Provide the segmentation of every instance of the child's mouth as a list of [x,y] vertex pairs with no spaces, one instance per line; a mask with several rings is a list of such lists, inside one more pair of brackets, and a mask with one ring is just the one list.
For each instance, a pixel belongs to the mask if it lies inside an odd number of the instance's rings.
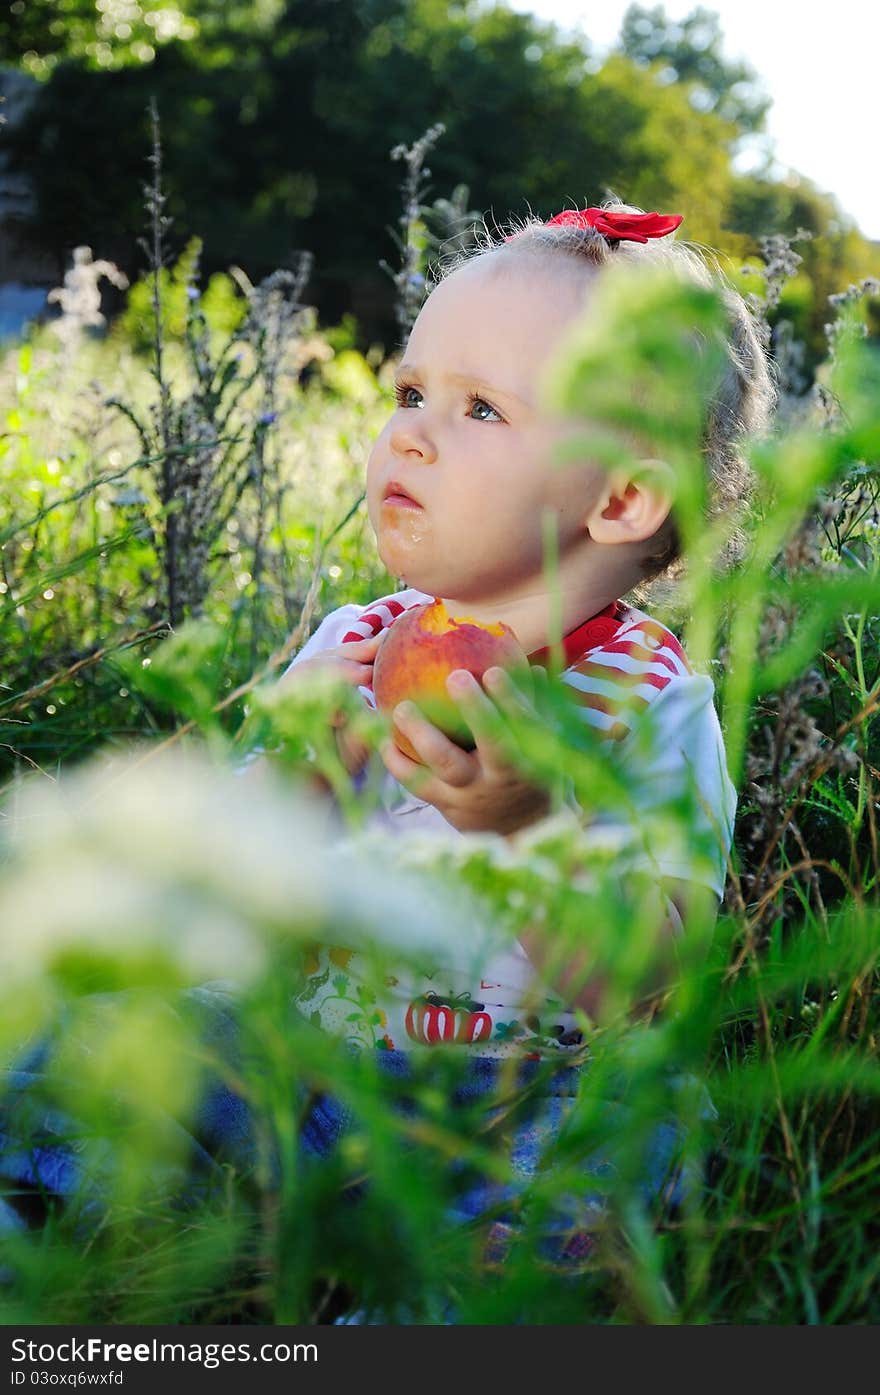
[[421,509],[422,506],[418,504],[412,499],[407,496],[399,494],[391,494],[382,499],[383,506],[388,506],[398,508],[402,508]]

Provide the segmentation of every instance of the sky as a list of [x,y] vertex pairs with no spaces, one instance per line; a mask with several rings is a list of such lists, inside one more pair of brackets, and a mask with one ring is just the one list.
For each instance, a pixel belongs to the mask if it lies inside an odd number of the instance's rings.
[[[699,6],[719,14],[725,58],[744,59],[759,76],[773,102],[766,119],[766,133],[746,140],[733,163],[737,170],[746,171],[762,164],[765,150],[773,157],[772,177],[785,179],[792,171],[807,177],[823,192],[832,194],[866,238],[880,240],[880,124],[877,96],[880,44],[880,7],[875,0],[835,0],[829,5],[806,0],[796,5],[778,0],[640,0],[644,8],[660,3],[670,19],[684,19]],[[563,31],[582,33],[599,59],[615,44],[629,0],[501,0],[507,7],[557,24]]]

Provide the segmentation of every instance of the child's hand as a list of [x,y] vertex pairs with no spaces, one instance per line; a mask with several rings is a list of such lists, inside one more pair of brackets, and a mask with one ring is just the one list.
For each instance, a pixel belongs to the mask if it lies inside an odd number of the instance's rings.
[[[386,631],[381,631],[376,635],[360,641],[352,641],[323,651],[295,665],[279,679],[279,685],[289,686],[303,681],[316,672],[332,672],[338,679],[355,687],[371,684],[375,656]],[[330,713],[329,722],[334,727],[337,748],[341,761],[349,775],[355,776],[363,769],[370,755],[370,748],[350,734],[347,728],[347,715],[342,709]]]
[[[379,750],[386,768],[410,792],[436,807],[459,832],[495,832],[508,835],[550,813],[551,797],[547,787],[530,783],[510,760],[511,741],[503,720],[504,712],[536,715],[523,694],[502,668],[487,669],[483,681],[491,697],[470,673],[458,669],[447,678],[447,689],[471,728],[477,746],[473,752],[465,752],[414,708],[408,716],[405,703],[394,710],[394,720],[418,751],[425,765],[409,759],[392,740],[383,743]],[[532,676],[547,679],[543,669],[535,668]]]

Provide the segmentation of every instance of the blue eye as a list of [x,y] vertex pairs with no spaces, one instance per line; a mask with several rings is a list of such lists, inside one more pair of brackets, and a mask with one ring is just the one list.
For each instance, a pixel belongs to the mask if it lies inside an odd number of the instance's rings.
[[400,383],[395,385],[395,399],[398,405],[404,407],[409,405],[406,399],[408,391],[418,391],[410,385],[405,383]]
[[[468,393],[468,398],[469,408],[471,408],[476,404],[486,407],[488,411],[494,413],[497,418],[501,420],[500,414],[485,400],[473,393]],[[477,420],[487,420],[488,418],[484,417],[482,418],[477,418]]]
[[[398,405],[404,408],[410,406],[406,396],[411,391],[420,396],[419,390],[413,385],[403,382],[395,384],[395,399]],[[485,400],[472,392],[468,392],[467,397],[469,411],[477,404],[487,408],[489,412],[494,413],[498,420],[503,420],[500,413]],[[474,419],[477,420],[489,420],[488,416]]]

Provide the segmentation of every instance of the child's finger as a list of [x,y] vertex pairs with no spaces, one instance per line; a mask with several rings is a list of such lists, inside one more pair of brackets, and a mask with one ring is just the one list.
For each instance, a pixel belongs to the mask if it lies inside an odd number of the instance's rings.
[[322,666],[323,671],[333,675],[335,679],[354,687],[365,685],[369,686],[372,682],[373,666],[371,662],[360,661],[348,656],[334,657],[330,661]]
[[350,775],[360,774],[370,755],[370,748],[362,741],[344,728],[337,732],[336,738],[338,751],[343,764]]
[[374,655],[385,635],[385,631],[380,631],[375,635],[364,639],[348,641],[331,649],[329,652],[339,656],[357,658]]
[[499,752],[505,748],[507,734],[506,726],[490,691],[485,691],[469,671],[456,671],[447,678],[447,691],[459,707],[472,732],[478,747],[482,753],[495,747]]
[[345,679],[357,686],[372,683],[373,664],[349,660],[345,660],[342,672]]
[[[537,715],[528,697],[503,668],[492,667],[483,675],[483,684],[487,692],[503,711],[522,714],[533,717]],[[534,679],[532,692],[534,696]]]

